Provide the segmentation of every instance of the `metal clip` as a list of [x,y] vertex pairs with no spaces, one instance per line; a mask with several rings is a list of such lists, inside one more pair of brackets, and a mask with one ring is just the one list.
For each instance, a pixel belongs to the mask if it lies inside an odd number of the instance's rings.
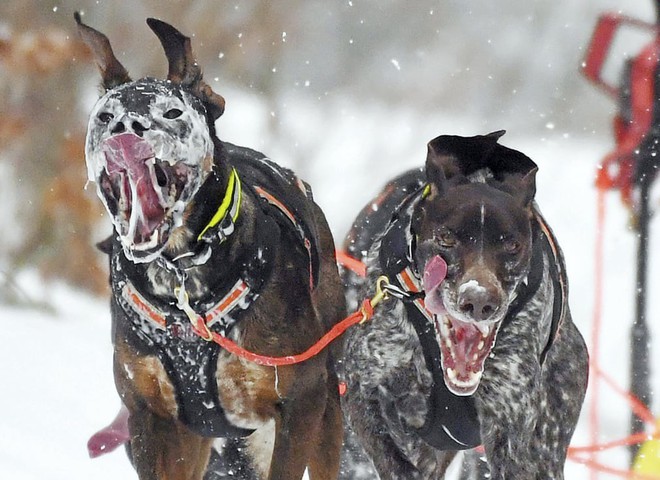
[[371,312],[366,311],[364,304],[361,308],[360,311],[362,315],[362,319],[359,323],[362,324],[369,320],[373,314],[373,310],[377,305],[383,301],[388,299],[389,295],[386,288],[390,286],[389,279],[384,274],[377,279],[376,284],[376,292],[369,302]]

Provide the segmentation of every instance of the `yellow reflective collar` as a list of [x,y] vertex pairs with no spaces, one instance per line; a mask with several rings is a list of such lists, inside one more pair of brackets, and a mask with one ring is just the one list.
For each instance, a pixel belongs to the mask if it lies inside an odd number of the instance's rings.
[[425,198],[429,196],[431,192],[431,186],[432,185],[428,184],[424,187],[422,194],[422,198]]
[[198,236],[199,242],[208,230],[220,224],[224,224],[225,218],[229,217],[231,220],[231,226],[226,230],[232,230],[224,233],[230,234],[233,230],[233,224],[237,219],[239,214],[242,192],[240,180],[235,168],[232,168],[224,197],[216,212],[210,221]]

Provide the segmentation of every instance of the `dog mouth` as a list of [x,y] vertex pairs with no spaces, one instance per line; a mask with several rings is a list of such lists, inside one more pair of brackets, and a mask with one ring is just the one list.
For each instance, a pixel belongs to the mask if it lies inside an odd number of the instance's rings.
[[436,337],[440,350],[444,382],[449,390],[456,395],[463,396],[470,396],[478,389],[483,373],[485,360],[490,354],[495,343],[498,330],[501,322],[471,321],[460,320],[449,314],[443,301],[441,287],[447,273],[447,265],[443,258],[436,255],[427,262],[424,269],[423,282],[425,293],[425,306],[433,314]]
[[461,321],[446,315],[435,315],[435,330],[441,352],[441,359],[444,381],[449,390],[456,395],[467,396],[471,395],[477,390],[482,377],[485,360],[490,355],[496,339],[499,323],[486,324]]
[[107,208],[113,218],[113,222],[123,244],[134,259],[146,261],[165,246],[172,230],[180,220],[185,205],[180,200],[187,184],[195,173],[193,167],[182,163],[170,163],[157,158],[150,142],[133,133],[123,133],[111,137],[103,141],[101,149],[105,159],[105,167],[101,172],[98,184]]

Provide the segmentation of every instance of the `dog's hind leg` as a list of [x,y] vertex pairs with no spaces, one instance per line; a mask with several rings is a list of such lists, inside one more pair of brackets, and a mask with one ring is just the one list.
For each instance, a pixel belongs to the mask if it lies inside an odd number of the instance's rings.
[[212,449],[211,456],[204,480],[258,480],[261,478],[256,474],[247,451],[247,446],[244,438],[236,439],[230,439],[216,440]]

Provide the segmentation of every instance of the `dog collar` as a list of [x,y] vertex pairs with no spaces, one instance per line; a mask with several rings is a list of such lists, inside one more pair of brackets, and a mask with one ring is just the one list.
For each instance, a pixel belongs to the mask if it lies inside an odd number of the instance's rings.
[[[223,199],[213,217],[198,236],[198,241],[209,241],[217,234],[221,242],[234,232],[234,225],[239,215],[242,196],[242,191],[240,179],[235,168],[232,168]],[[217,227],[217,233],[213,230]]]

